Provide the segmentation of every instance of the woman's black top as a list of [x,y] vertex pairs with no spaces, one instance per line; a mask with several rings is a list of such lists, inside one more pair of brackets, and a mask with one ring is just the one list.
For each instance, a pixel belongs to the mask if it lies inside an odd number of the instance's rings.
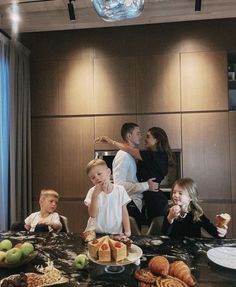
[[146,181],[151,178],[156,178],[156,182],[160,183],[168,173],[168,156],[166,152],[159,151],[141,150],[140,149],[140,154],[142,158],[142,162],[141,160],[138,161],[137,166],[137,171],[138,169],[137,176],[139,181],[142,182]]
[[201,228],[205,229],[209,234],[215,238],[219,238],[217,231],[217,229],[204,214],[201,216],[199,221],[193,221],[193,213],[188,213],[185,218],[179,218],[175,220],[172,224],[170,224],[166,215],[163,222],[162,230],[163,234],[171,237],[172,238],[176,238],[191,237],[200,238],[201,236]]

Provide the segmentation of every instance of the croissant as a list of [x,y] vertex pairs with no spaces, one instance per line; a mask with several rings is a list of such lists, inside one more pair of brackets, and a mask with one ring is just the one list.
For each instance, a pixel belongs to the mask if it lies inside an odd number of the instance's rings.
[[154,273],[159,274],[165,276],[167,276],[169,271],[169,266],[170,266],[169,262],[165,257],[161,256],[154,256],[149,262],[148,266],[150,270]]
[[193,278],[191,274],[191,271],[187,265],[182,261],[176,261],[170,264],[169,272],[169,275],[173,276],[181,280],[190,286],[195,286],[196,283]]

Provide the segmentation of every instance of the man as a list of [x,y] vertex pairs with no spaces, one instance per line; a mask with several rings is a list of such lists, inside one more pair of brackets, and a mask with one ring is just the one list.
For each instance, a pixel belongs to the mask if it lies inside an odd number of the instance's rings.
[[[146,182],[138,182],[136,174],[137,172],[137,168],[135,159],[129,154],[126,152],[119,150],[116,155],[113,161],[113,178],[115,184],[123,185],[128,193],[132,200],[127,206],[128,210],[130,216],[134,217],[140,229],[143,220],[142,211],[143,204],[142,203],[143,196],[143,192],[147,190],[155,191],[158,187],[158,183],[154,182],[154,179],[150,179]],[[140,142],[141,134],[139,126],[135,123],[124,123],[121,129],[121,136],[125,143],[133,147],[137,147]]]

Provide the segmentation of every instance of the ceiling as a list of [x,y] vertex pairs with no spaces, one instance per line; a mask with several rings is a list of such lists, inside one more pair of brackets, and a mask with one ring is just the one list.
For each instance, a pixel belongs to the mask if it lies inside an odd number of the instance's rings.
[[103,27],[146,24],[199,20],[209,19],[232,18],[236,17],[236,0],[202,0],[202,7],[201,12],[195,12],[195,0],[145,0],[144,10],[140,16],[136,18],[124,21],[112,22],[106,22],[99,17],[95,12],[93,8],[90,0],[75,0],[74,4],[76,19],[75,21],[70,21],[69,19],[67,7],[68,0],[1,0],[0,3],[0,27],[8,33],[11,34],[11,23],[8,17],[9,6],[15,1],[19,3],[20,14],[22,18],[19,27],[19,32],[26,32],[47,31],[58,30],[79,29]]

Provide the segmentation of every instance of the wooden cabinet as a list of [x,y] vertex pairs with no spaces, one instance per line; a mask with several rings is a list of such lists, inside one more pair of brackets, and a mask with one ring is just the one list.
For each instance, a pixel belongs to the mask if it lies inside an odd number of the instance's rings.
[[181,115],[179,114],[160,114],[158,115],[138,115],[137,121],[140,126],[142,134],[142,137],[141,146],[144,146],[144,140],[147,132],[150,127],[157,126],[163,128],[167,134],[171,148],[174,149],[181,149]]
[[172,54],[165,54],[154,56],[144,57],[140,57],[136,59],[136,84],[137,102],[138,112],[142,113],[157,112],[173,112],[180,111],[180,72],[179,53],[174,53]]
[[199,188],[200,197],[204,199],[214,199],[231,200],[230,180],[230,166],[229,143],[229,137],[228,114],[226,111],[221,113],[205,113],[183,114],[182,119],[183,165],[183,176],[193,178],[196,182]]
[[227,56],[225,51],[211,51],[207,52],[203,52],[181,53],[181,99],[182,111],[198,111],[221,110],[228,110],[228,102],[227,79]]
[[33,188],[34,194],[36,197],[42,188],[54,188],[59,192],[60,196],[68,198],[72,197],[76,198],[80,198],[85,196],[90,186],[90,184],[85,172],[86,165],[94,156],[93,144],[94,134],[94,129],[93,118],[88,118],[50,119],[34,119],[32,129],[32,144],[34,148],[32,152]]
[[135,73],[134,58],[128,57],[121,58],[94,58],[94,92],[95,114],[115,114],[136,113],[136,107],[135,84]]

